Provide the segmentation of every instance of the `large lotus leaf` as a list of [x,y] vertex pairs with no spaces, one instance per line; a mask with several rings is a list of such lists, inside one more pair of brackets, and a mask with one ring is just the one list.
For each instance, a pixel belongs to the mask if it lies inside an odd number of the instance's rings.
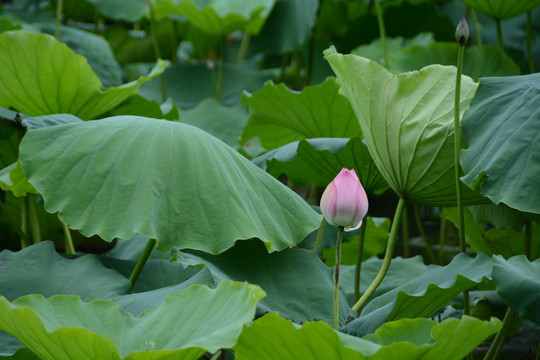
[[250,115],[241,140],[242,145],[254,137],[258,137],[262,146],[267,149],[272,149],[282,146],[291,142],[308,138],[333,137],[353,137],[360,134],[360,129],[350,105],[347,99],[338,93],[339,87],[334,78],[327,78],[324,83],[314,86],[306,87],[300,92],[288,89],[283,83],[277,84],[270,82],[265,83],[264,87],[253,94],[245,93],[242,99],[242,104],[250,106]]
[[[366,228],[365,233],[362,262],[368,259],[371,257],[376,256],[384,252],[388,241],[390,229],[390,219],[386,218],[378,218],[368,217],[364,219]],[[359,237],[355,236],[343,242],[341,250],[341,264],[346,265],[355,265],[357,260],[359,241]],[[322,253],[326,259],[325,263],[329,266],[334,266],[336,251],[335,246],[330,248],[323,248]]]
[[11,31],[0,34],[0,51],[10,56],[3,56],[0,60],[0,103],[11,106],[18,111],[33,116],[60,113],[70,113],[84,119],[91,119],[113,108],[137,92],[140,85],[164,71],[165,63],[160,61],[149,74],[136,81],[117,87],[102,90],[101,82],[83,57],[76,54],[64,44],[47,34],[32,34],[21,31]]
[[540,148],[539,144],[540,122],[540,73],[530,75],[500,78],[485,78],[481,79],[479,88],[471,107],[463,119],[462,129],[469,147],[466,151],[462,149],[461,164],[466,174],[461,181],[479,188],[480,192],[497,204],[502,203],[521,211],[540,214],[540,189],[538,185],[538,174],[540,170]]
[[523,254],[506,260],[500,256],[493,256],[493,279],[497,291],[508,305],[523,318],[531,320],[540,326],[540,259],[530,262]]
[[158,240],[158,249],[168,253],[173,247],[197,249],[217,254],[232,246],[236,240],[257,237],[264,241],[269,251],[280,250],[297,243],[319,226],[321,218],[303,199],[218,139],[192,126],[179,123],[140,117],[119,116],[96,121],[78,123],[28,131],[21,144],[21,162],[28,179],[44,197],[46,211],[57,212],[64,223],[88,236],[97,234],[107,241],[117,238],[129,239],[134,232]]
[[114,270],[104,268],[97,258],[93,255],[88,255],[72,260],[66,259],[57,254],[52,243],[47,241],[30,246],[18,252],[12,252],[6,249],[0,253],[0,294],[10,301],[28,294],[41,294],[47,297],[57,294],[77,295],[85,301],[125,294],[129,288],[129,281]]
[[[316,255],[297,247],[270,254],[269,255],[260,241],[241,241],[231,249],[219,255],[215,256],[203,252],[191,251],[179,254],[179,261],[183,264],[196,266],[202,264],[209,268],[216,280],[229,279],[237,281],[245,281],[258,285],[266,292],[267,296],[259,303],[258,314],[267,311],[277,311],[283,316],[297,323],[305,321],[323,320],[332,323],[333,315],[333,283],[332,270],[322,263]],[[340,323],[344,324],[348,316],[353,315],[343,295],[340,299]]]
[[429,266],[421,275],[381,295],[374,298],[363,308],[359,318],[342,327],[344,332],[360,336],[373,332],[385,322],[405,318],[430,317],[463,291],[472,287],[491,277],[491,259],[482,254],[478,254],[474,259],[464,254],[458,254],[451,263],[444,267],[433,265]]
[[[448,66],[434,65],[409,73],[393,74],[375,62],[358,56],[338,54],[333,47],[325,51],[325,56],[335,72],[343,94],[348,98],[356,114],[371,156],[391,188],[400,195],[412,202],[430,205],[448,206],[456,203],[453,150],[454,146],[453,120],[456,68]],[[462,76],[460,114],[468,108],[477,86],[470,78]],[[464,187],[464,199],[466,203],[483,201],[480,197]]]
[[0,328],[12,334],[44,360],[71,359],[161,359],[165,358],[186,359],[198,359],[205,351],[214,352],[221,348],[234,347],[244,324],[252,320],[257,302],[265,295],[258,286],[230,281],[222,281],[214,291],[203,285],[195,285],[167,296],[164,303],[135,317],[127,313],[118,305],[107,301],[98,300],[84,304],[79,297],[59,295],[46,299],[39,295],[29,295],[18,299],[10,304],[5,298],[0,297]]
[[387,188],[387,184],[375,165],[363,141],[357,137],[351,138],[322,138],[310,139],[293,142],[268,152],[253,160],[253,162],[275,177],[284,174],[295,183],[303,185],[312,184],[321,187],[325,187],[332,181],[342,168],[355,169],[364,188],[368,192],[382,192]]
[[503,19],[512,17],[526,12],[540,5],[540,0],[529,0],[525,1],[519,0],[461,0],[466,4],[479,11],[487,15],[496,19]]
[[261,360],[292,360],[308,358],[315,360],[367,359],[374,360],[400,359],[445,360],[459,360],[500,329],[502,323],[493,317],[489,322],[466,316],[462,319],[449,319],[439,323],[426,319],[404,319],[383,325],[377,332],[362,339],[354,337],[335,331],[327,324],[321,321],[304,323],[302,327],[298,327],[274,313],[270,313],[258,319],[244,329],[234,349],[238,360],[256,359]]
[[[410,46],[393,53],[389,57],[388,64],[390,69],[402,72],[416,70],[420,69],[431,64],[452,65],[456,64],[459,45],[455,42],[450,43],[433,43],[426,46]],[[467,47],[464,54],[463,69],[463,74],[477,80],[481,77],[504,76],[520,75],[520,70],[518,66],[510,56],[493,46],[484,45],[480,47],[477,46]]]
[[201,0],[152,0],[155,8],[156,18],[158,19],[168,15],[183,15],[196,27],[207,33],[215,35],[223,36],[238,30],[243,30],[251,34],[257,34],[261,28],[273,7],[275,0]]
[[[470,245],[473,251],[484,253],[490,257],[496,254],[501,255],[505,258],[509,258],[516,255],[525,254],[525,233],[506,229],[490,228],[486,231],[483,225],[475,221],[470,211],[466,208],[464,212],[466,242]],[[532,233],[531,258],[535,259],[540,256],[540,226],[532,222]],[[442,213],[441,216],[451,221],[457,227],[459,228],[457,208],[445,208]]]
[[248,117],[247,110],[239,105],[231,106],[227,107],[220,104],[213,98],[209,98],[204,100],[194,108],[180,112],[181,122],[195,126],[215,136],[229,145],[234,148],[239,148],[239,140]]
[[38,193],[35,189],[27,180],[26,176],[22,170],[21,165],[18,160],[17,162],[1,170],[0,171],[0,188],[4,190],[11,190],[16,197],[24,196],[28,193]]
[[498,229],[507,229],[517,231],[525,224],[527,217],[522,213],[503,204],[496,205],[492,203],[487,204],[477,205],[467,207],[473,216],[475,223],[489,223],[494,225]]
[[[110,45],[104,38],[89,32],[68,26],[62,26],[60,32],[60,36],[59,40],[67,45],[75,52],[85,57],[95,73],[99,78],[104,88],[106,88],[122,84],[122,71],[117,61],[116,61]],[[50,34],[54,34],[55,30],[55,23],[39,25],[42,30]]]

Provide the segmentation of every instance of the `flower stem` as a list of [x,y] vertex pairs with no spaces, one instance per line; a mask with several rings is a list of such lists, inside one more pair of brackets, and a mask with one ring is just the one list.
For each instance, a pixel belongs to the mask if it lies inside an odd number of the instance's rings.
[[75,250],[70,230],[68,226],[66,224],[62,223],[64,233],[65,237],[65,253],[71,255],[75,254]]
[[381,47],[383,59],[383,64],[386,69],[388,66],[387,55],[385,37],[385,29],[384,20],[382,15],[382,11],[380,5],[379,0],[375,0],[375,5],[376,11],[379,30],[381,42]]
[[424,228],[422,224],[418,205],[414,203],[414,213],[416,225],[425,245],[426,251],[427,256],[432,264],[435,264],[437,261],[433,253],[431,246],[429,242]]
[[532,10],[527,11],[527,23],[526,42],[528,58],[529,72],[531,74],[535,72],[533,58],[532,47],[532,43],[531,45],[533,35],[532,28]]
[[489,349],[484,358],[484,360],[495,360],[497,357],[501,349],[507,334],[509,326],[513,317],[515,313],[509,306],[504,317],[502,327],[495,337]]
[[455,177],[458,213],[458,221],[460,248],[460,252],[465,252],[466,248],[465,239],[464,214],[463,204],[462,187],[460,179],[460,164],[459,159],[461,147],[460,108],[460,97],[461,79],[463,60],[464,49],[465,49],[464,45],[460,45],[458,49],[458,54],[455,91],[454,122],[454,157]]
[[[460,178],[460,161],[459,161],[461,146],[460,108],[461,76],[462,72],[464,51],[465,49],[465,43],[459,44],[456,77],[454,116],[454,159],[455,175],[458,215],[458,229],[460,245],[460,252],[465,253],[466,251],[465,233],[464,212],[462,189],[462,184]],[[469,296],[468,290],[463,290],[463,303],[464,315],[469,315],[470,311]]]
[[396,210],[393,221],[389,238],[387,247],[382,266],[377,275],[366,291],[357,302],[353,305],[352,309],[357,312],[359,312],[383,280],[390,265],[396,243],[397,236],[403,211],[406,203],[405,198],[400,197]]
[[129,292],[130,294],[133,289],[137,280],[145,265],[156,243],[156,239],[149,239],[145,248],[138,261],[129,278],[131,285]]
[[360,279],[361,269],[363,254],[365,235],[367,224],[367,220],[364,220],[360,228],[359,239],[359,245],[358,249],[356,265],[355,270],[355,277],[354,290],[355,302],[360,298]]
[[337,238],[336,245],[336,257],[334,279],[334,301],[333,305],[334,323],[333,322],[334,329],[339,330],[339,278],[340,274],[341,254],[341,247],[344,228],[343,226],[338,226]]

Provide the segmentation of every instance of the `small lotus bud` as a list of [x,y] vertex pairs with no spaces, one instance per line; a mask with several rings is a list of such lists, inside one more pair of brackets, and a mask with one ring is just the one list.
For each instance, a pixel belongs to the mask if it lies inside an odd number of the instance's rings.
[[346,232],[359,228],[368,210],[368,201],[367,196],[354,170],[350,170],[343,168],[333,181],[326,188],[322,196],[320,205],[322,213],[328,223],[338,226],[343,226]]
[[467,22],[465,18],[466,17],[462,17],[456,28],[455,36],[457,41],[459,45],[465,45],[469,37],[469,30]]

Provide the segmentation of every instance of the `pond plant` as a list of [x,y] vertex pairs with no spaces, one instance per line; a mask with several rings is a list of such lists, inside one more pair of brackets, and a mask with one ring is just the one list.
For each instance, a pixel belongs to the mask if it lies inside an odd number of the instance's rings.
[[291,360],[296,359],[540,359],[540,73],[540,0],[402,0],[7,0],[0,7],[0,359],[26,360],[181,359]]

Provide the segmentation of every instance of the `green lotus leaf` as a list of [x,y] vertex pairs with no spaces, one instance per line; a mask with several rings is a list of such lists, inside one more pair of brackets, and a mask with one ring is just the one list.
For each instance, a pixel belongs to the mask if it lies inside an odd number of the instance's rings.
[[313,184],[320,187],[325,187],[332,181],[342,168],[355,169],[364,189],[368,192],[381,192],[387,189],[387,184],[376,167],[363,141],[358,136],[351,139],[345,138],[324,138],[310,139],[293,142],[268,152],[253,160],[253,162],[275,177],[284,174],[296,184],[304,185]]
[[540,259],[531,262],[523,255],[519,255],[506,260],[501,256],[493,256],[493,280],[495,284],[497,292],[504,300],[506,304],[519,314],[523,318],[531,320],[540,326],[540,309],[538,305],[540,304],[540,280],[538,276],[540,273]]
[[127,279],[115,271],[104,268],[97,258],[93,255],[88,255],[72,260],[66,259],[56,253],[53,243],[47,241],[30,246],[18,252],[13,252],[6,250],[0,251],[0,294],[10,301],[29,294],[40,294],[48,298],[56,294],[77,295],[84,301],[89,301],[102,298],[108,299],[113,296],[126,294],[130,285]]
[[142,0],[134,0],[127,2],[123,0],[84,0],[93,4],[100,13],[109,18],[117,20],[124,20],[130,22],[138,22],[148,11],[148,6],[146,1]]
[[118,116],[123,115],[131,115],[149,117],[158,119],[177,120],[179,119],[179,112],[173,100],[169,99],[160,105],[156,100],[151,100],[139,95],[135,95],[129,99],[129,102],[122,105],[115,109],[114,115]]
[[305,323],[299,327],[280,317],[275,313],[270,313],[258,319],[244,329],[234,349],[238,360],[256,359],[261,360],[293,360],[307,358],[315,360],[367,359],[374,360],[400,359],[419,360],[460,360],[501,328],[501,323],[496,317],[486,322],[466,315],[461,319],[449,319],[439,323],[426,319],[403,319],[385,324],[374,333],[363,338],[357,338],[335,331],[327,324],[321,321]]
[[19,161],[1,170],[0,171],[0,188],[4,190],[8,190],[12,191],[15,196],[18,197],[24,196],[28,193],[37,193],[34,187],[28,181],[22,169],[21,165]]
[[283,83],[277,84],[266,82],[263,88],[252,94],[244,93],[242,104],[250,106],[250,115],[240,142],[244,144],[253,137],[258,137],[262,146],[267,149],[273,149],[294,141],[311,138],[330,137],[352,137],[360,135],[360,130],[354,114],[346,98],[338,94],[339,87],[334,78],[328,78],[321,84],[305,88],[300,92],[290,90]]
[[28,131],[20,146],[22,167],[29,180],[44,198],[46,211],[58,212],[62,221],[87,236],[97,234],[107,241],[117,238],[129,239],[134,232],[158,240],[158,249],[168,253],[173,247],[196,249],[216,254],[232,246],[236,240],[257,237],[264,241],[269,251],[276,251],[296,244],[320,225],[321,218],[302,198],[228,146],[212,136],[192,126],[174,122],[138,117],[121,116],[95,121],[58,126]]
[[21,31],[11,31],[0,34],[0,52],[10,55],[0,58],[0,103],[7,107],[12,107],[18,111],[33,116],[61,113],[71,113],[83,119],[92,119],[118,105],[137,92],[140,85],[163,72],[166,63],[160,60],[149,75],[142,77],[138,80],[124,85],[103,90],[99,79],[82,56],[76,54],[64,44],[47,34],[32,34]]
[[[412,46],[404,48],[390,55],[388,62],[390,69],[401,72],[416,70],[420,69],[431,64],[452,65],[456,64],[459,45],[455,42],[447,43],[438,42],[429,44],[426,46]],[[477,80],[482,77],[505,76],[520,75],[520,69],[511,57],[494,46],[482,45],[484,46],[472,46],[465,49],[463,64],[463,74]]]
[[276,0],[203,0],[152,0],[155,11],[155,15],[156,19],[171,15],[183,15],[196,27],[207,33],[222,36],[229,34],[237,30],[243,30],[251,34],[257,34],[261,28],[273,7]]
[[196,285],[168,295],[162,304],[141,314],[138,318],[126,312],[118,305],[107,301],[99,300],[84,304],[78,296],[57,295],[47,299],[40,295],[29,295],[11,302],[0,296],[0,328],[15,336],[39,357],[46,360],[63,359],[97,360],[102,359],[161,359],[166,358],[197,359],[207,351],[214,352],[220,349],[234,346],[245,324],[253,319],[257,302],[265,295],[258,286],[230,281],[222,281],[214,291],[206,286]]
[[[258,314],[268,311],[277,311],[283,316],[295,322],[322,320],[332,324],[333,318],[333,283],[332,270],[322,263],[316,255],[302,249],[296,248],[286,249],[269,255],[260,241],[240,241],[232,248],[221,254],[216,256],[197,251],[182,252],[178,257],[181,264],[197,266],[202,264],[208,267],[216,280],[228,279],[238,281],[244,281],[258,285],[268,294],[258,305]],[[344,325],[348,316],[353,314],[344,297],[340,297],[340,323]]]
[[[434,65],[409,73],[393,74],[375,62],[358,56],[338,54],[333,47],[325,51],[325,56],[336,74],[342,92],[349,100],[358,119],[368,149],[381,174],[396,193],[412,202],[429,205],[450,206],[456,203],[453,147],[454,149],[453,118],[456,68],[448,66]],[[470,78],[463,76],[461,90],[461,115],[467,109],[477,87]],[[464,203],[486,202],[480,196],[464,188]]]
[[503,203],[512,208],[525,212],[540,214],[540,190],[538,186],[538,174],[540,170],[540,149],[537,135],[540,130],[539,112],[540,99],[537,95],[540,88],[540,73],[530,75],[498,78],[485,78],[481,79],[479,88],[469,110],[463,118],[462,127],[469,148],[463,151],[460,161],[465,173],[461,181],[477,188],[495,204]]
[[478,254],[474,259],[464,254],[458,254],[451,263],[444,267],[435,265],[428,266],[422,274],[407,282],[403,283],[387,292],[373,298],[363,309],[359,318],[351,322],[342,328],[344,332],[359,336],[365,335],[374,331],[385,322],[405,318],[430,317],[463,291],[491,278],[491,259],[482,254]]
[[525,1],[519,0],[461,0],[466,4],[479,11],[487,15],[496,19],[504,19],[516,16],[524,13],[540,5],[540,0],[529,0]]

